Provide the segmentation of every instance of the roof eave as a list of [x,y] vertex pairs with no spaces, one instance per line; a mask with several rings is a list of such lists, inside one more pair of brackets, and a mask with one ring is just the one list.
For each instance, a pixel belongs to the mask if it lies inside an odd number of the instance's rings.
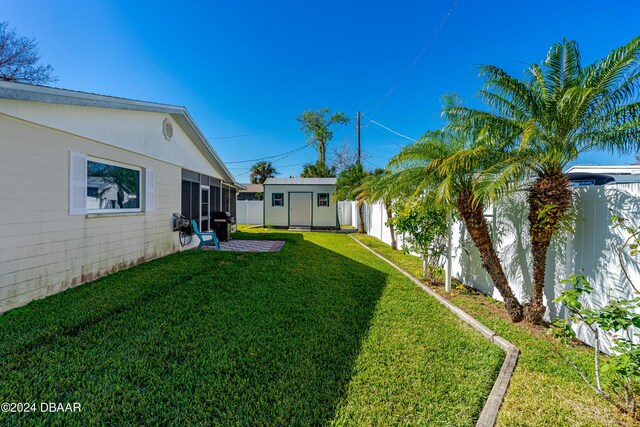
[[65,89],[11,82],[0,81],[0,99],[8,99],[24,101],[42,102],[104,108],[120,109],[153,112],[169,114],[179,123],[192,140],[196,141],[205,155],[209,155],[221,168],[225,179],[233,186],[240,189],[244,188],[241,184],[237,183],[234,177],[221,159],[213,149],[185,107],[179,106],[141,101]]

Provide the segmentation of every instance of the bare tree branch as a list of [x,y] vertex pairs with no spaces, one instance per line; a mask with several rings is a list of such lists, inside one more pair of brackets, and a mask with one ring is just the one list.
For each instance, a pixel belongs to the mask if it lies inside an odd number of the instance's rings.
[[58,80],[53,74],[53,69],[52,65],[40,64],[41,58],[38,47],[38,43],[35,39],[18,35],[15,30],[10,29],[7,22],[0,22],[0,80],[34,84],[46,84]]

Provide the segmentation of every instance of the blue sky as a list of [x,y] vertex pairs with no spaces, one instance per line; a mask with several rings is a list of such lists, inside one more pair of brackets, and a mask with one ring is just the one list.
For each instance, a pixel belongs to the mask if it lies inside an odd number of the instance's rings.
[[[186,106],[214,147],[242,183],[248,181],[248,163],[230,163],[280,154],[304,146],[305,139],[294,117],[306,109],[328,107],[354,118],[357,111],[363,111],[362,149],[370,155],[366,165],[370,168],[381,166],[408,141],[372,123],[371,119],[409,137],[418,138],[424,131],[440,127],[440,96],[455,91],[467,104],[478,105],[475,94],[482,84],[477,77],[477,64],[495,64],[519,77],[528,64],[542,61],[549,46],[565,37],[579,41],[584,63],[592,63],[639,33],[640,1],[607,2],[597,1],[540,1],[536,2],[460,0],[437,35],[428,43],[454,1],[368,1],[364,2],[244,1],[237,2],[91,1],[25,1],[4,3],[1,16],[21,34],[37,37],[44,60],[54,66],[59,79],[54,86],[110,95]],[[306,148],[274,163],[284,176],[299,175],[303,163],[316,161],[313,148]],[[584,156],[579,163],[630,163],[634,158],[595,153]],[[338,131],[328,151],[345,139],[355,144],[355,130],[353,124]]]

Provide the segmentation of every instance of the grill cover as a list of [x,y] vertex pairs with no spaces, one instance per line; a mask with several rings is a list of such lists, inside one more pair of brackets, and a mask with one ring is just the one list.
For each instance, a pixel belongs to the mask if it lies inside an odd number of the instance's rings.
[[234,224],[236,223],[235,218],[229,213],[231,212],[219,211],[215,211],[217,212],[212,212],[211,217],[214,220],[224,220],[229,223]]

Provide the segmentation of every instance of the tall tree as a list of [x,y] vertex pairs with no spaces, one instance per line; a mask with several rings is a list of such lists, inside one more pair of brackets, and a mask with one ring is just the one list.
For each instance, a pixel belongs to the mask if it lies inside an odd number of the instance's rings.
[[486,199],[476,191],[479,179],[479,172],[485,169],[496,159],[503,157],[478,144],[476,140],[448,131],[428,131],[417,141],[404,147],[399,154],[390,160],[389,167],[400,168],[401,174],[400,179],[406,182],[412,182],[416,192],[407,200],[423,198],[425,192],[435,192],[435,203],[441,207],[457,210],[473,242],[479,251],[482,265],[489,275],[504,300],[507,313],[514,323],[523,320],[523,308],[511,289],[495,249],[487,221],[484,216]]
[[481,66],[481,75],[485,81],[485,87],[480,93],[490,112],[451,105],[444,110],[447,116],[455,122],[458,130],[483,134],[484,144],[506,147],[512,150],[509,160],[493,170],[494,174],[483,185],[483,191],[496,194],[513,186],[523,178],[532,178],[528,194],[530,238],[533,262],[533,286],[531,302],[527,309],[527,320],[536,323],[541,322],[546,310],[543,299],[546,257],[552,237],[560,230],[572,203],[572,195],[564,168],[583,153],[594,150],[624,153],[633,153],[638,150],[640,141],[640,35],[594,63],[583,68],[577,43],[566,40],[551,46],[543,65],[530,65],[523,81],[511,76],[496,66]]
[[251,184],[263,184],[269,178],[275,177],[279,173],[273,166],[272,162],[268,161],[261,161],[256,163],[251,167],[250,180]]
[[367,173],[361,164],[355,164],[338,175],[336,187],[336,191],[334,196],[336,200],[347,200],[351,201],[355,200],[357,202],[359,219],[358,232],[360,233],[364,233],[364,224],[363,211],[365,200],[365,196],[363,186]]
[[0,80],[34,84],[46,84],[57,80],[53,74],[53,67],[50,65],[41,64],[41,58],[38,48],[38,43],[35,39],[18,35],[14,29],[10,29],[7,22],[0,22]]
[[332,127],[349,124],[349,120],[343,112],[331,113],[328,107],[326,107],[316,111],[312,110],[306,110],[295,119],[301,124],[301,129],[304,133],[307,139],[307,144],[314,146],[318,153],[318,157],[317,164],[326,166],[326,154],[327,146],[333,137],[334,130]]

